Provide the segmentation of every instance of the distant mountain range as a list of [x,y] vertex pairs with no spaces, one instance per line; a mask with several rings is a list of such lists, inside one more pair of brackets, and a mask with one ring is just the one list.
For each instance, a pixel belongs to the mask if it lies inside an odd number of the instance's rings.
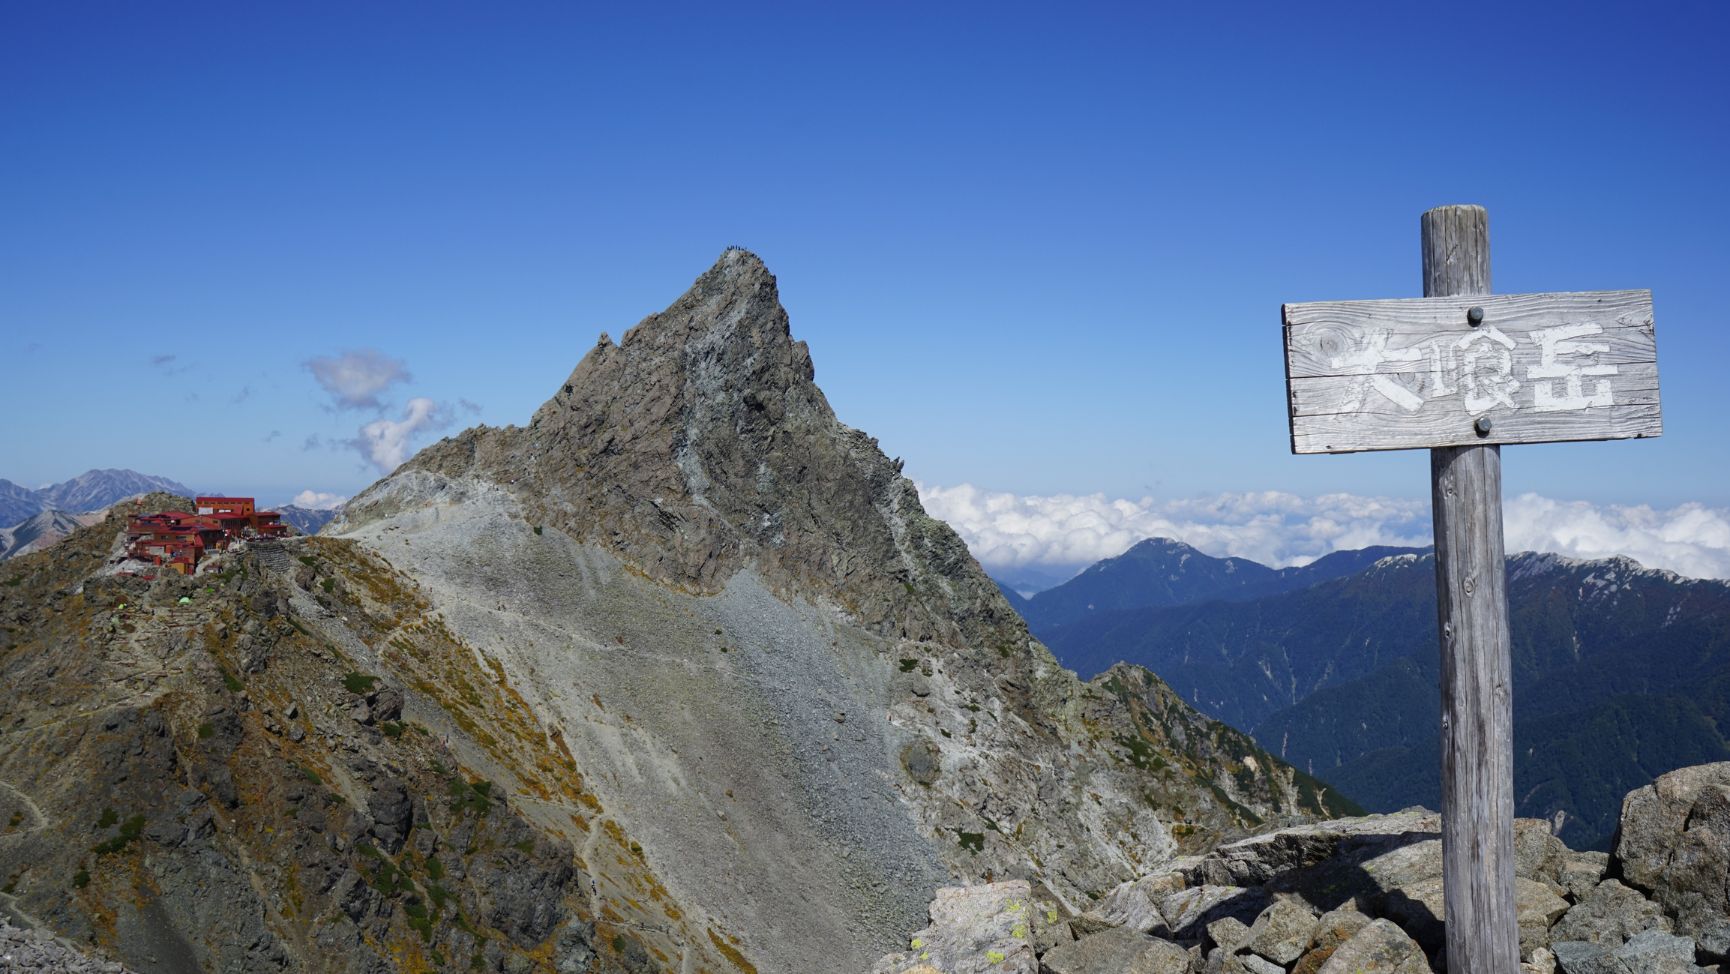
[[[1327,781],[1373,811],[1439,802],[1439,678],[1433,557],[1425,550],[1377,549],[1339,553],[1300,569],[1275,570],[1246,560],[1213,558],[1178,542],[1149,541],[1017,606],[1038,636],[1085,678],[1122,659],[1149,668],[1201,711],[1252,733],[1264,747]],[[1563,836],[1576,847],[1606,845],[1624,792],[1662,772],[1687,764],[1730,759],[1721,723],[1730,717],[1730,582],[1688,579],[1619,558],[1593,562],[1523,552],[1508,559],[1515,702],[1516,790],[1520,814],[1557,820]]]
[[1214,600],[1240,601],[1309,587],[1320,582],[1359,572],[1379,559],[1419,549],[1377,547],[1332,553],[1304,567],[1274,569],[1240,557],[1213,558],[1182,542],[1161,538],[1144,540],[1121,555],[1098,562],[1066,582],[1025,599],[1027,610],[1024,615],[1037,630],[1101,619],[1117,611],[1160,608]]
[[191,496],[192,490],[173,480],[122,469],[93,469],[71,479],[37,489],[27,488],[0,478],[0,526],[14,526],[46,510],[74,513],[90,512],[105,508],[122,499],[156,491]]

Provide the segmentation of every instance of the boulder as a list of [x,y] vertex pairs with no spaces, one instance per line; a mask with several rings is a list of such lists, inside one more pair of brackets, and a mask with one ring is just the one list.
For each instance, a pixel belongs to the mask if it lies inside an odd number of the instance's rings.
[[1706,962],[1724,966],[1730,962],[1730,917],[1722,917],[1703,923],[1694,923],[1694,929],[1689,931],[1696,941],[1698,953]]
[[1214,946],[1230,954],[1236,953],[1237,949],[1250,937],[1250,927],[1236,917],[1226,916],[1207,924],[1208,937]]
[[1305,952],[1293,968],[1291,974],[1316,974],[1341,944],[1349,940],[1371,922],[1370,918],[1349,907],[1329,911],[1319,919]]
[[1672,880],[1672,871],[1688,872],[1685,865],[1678,871],[1672,867],[1678,844],[1686,829],[1692,826],[1690,815],[1705,791],[1730,786],[1730,761],[1684,768],[1662,775],[1650,785],[1632,791],[1623,799],[1621,827],[1615,853],[1624,880],[1632,887],[1650,893]]
[[1556,962],[1553,953],[1546,947],[1534,948],[1530,957],[1521,963],[1521,974],[1556,974]]
[[1551,948],[1559,971],[1563,974],[1628,974],[1625,967],[1611,955],[1608,949],[1600,944],[1582,941],[1561,941],[1553,944]]
[[[1420,881],[1408,887],[1388,891],[1381,900],[1380,909],[1384,916],[1395,921],[1429,953],[1438,953],[1445,945],[1445,896],[1443,880],[1439,877]],[[1515,899],[1522,957],[1529,956],[1532,950],[1548,943],[1550,926],[1570,908],[1568,902],[1554,893],[1550,886],[1541,881],[1515,876]]]
[[1656,930],[1649,930],[1635,935],[1613,952],[1613,956],[1632,974],[1694,974],[1698,969],[1695,965],[1695,943],[1691,938],[1664,933]]
[[909,951],[884,956],[872,969],[873,974],[925,974],[928,970],[949,974],[1036,974],[1040,971],[1031,931],[1032,886],[1025,880],[1015,880],[975,886],[940,888],[929,908],[930,925],[912,937]]
[[1041,887],[1035,891],[1031,915],[1031,930],[1036,952],[1042,954],[1056,946],[1072,942],[1077,938],[1072,926],[1073,917],[1061,903],[1049,896],[1049,891]]
[[1564,843],[1552,834],[1548,820],[1523,818],[1515,820],[1514,856],[1516,876],[1549,884],[1559,884],[1559,872],[1570,852]]
[[1521,956],[1529,960],[1535,951],[1545,946],[1551,939],[1549,933],[1551,926],[1570,909],[1570,903],[1554,892],[1551,885],[1531,879],[1516,877],[1516,907]]
[[1557,968],[1563,974],[1701,974],[1702,969],[1695,965],[1695,942],[1690,938],[1650,930],[1635,935],[1624,944],[1617,946],[1581,941],[1564,941],[1556,943],[1553,948]]
[[1234,917],[1246,923],[1251,922],[1269,902],[1265,890],[1244,887],[1205,885],[1179,891],[1164,898],[1159,907],[1170,935],[1181,941],[1199,941],[1210,923],[1225,917]]
[[1254,954],[1243,954],[1241,955],[1227,955],[1222,959],[1221,974],[1286,974],[1283,967]]
[[1570,852],[1559,869],[1557,882],[1576,903],[1581,899],[1604,878],[1608,871],[1610,856],[1605,852]]
[[1415,881],[1406,886],[1388,890],[1382,897],[1377,905],[1382,916],[1395,922],[1428,951],[1433,953],[1441,949],[1445,943],[1444,912],[1445,896],[1442,879],[1438,876]]
[[1044,970],[1050,974],[1187,974],[1190,964],[1189,954],[1178,945],[1126,928],[1118,928],[1088,935],[1072,943],[1058,946],[1045,954],[1041,961]]
[[1243,946],[1256,955],[1281,965],[1289,965],[1300,957],[1308,946],[1317,925],[1317,918],[1308,906],[1296,899],[1278,899],[1257,917]]
[[1369,923],[1337,948],[1318,970],[1316,974],[1430,974],[1430,967],[1422,948],[1394,923],[1385,919],[1378,919]]
[[1616,947],[1635,934],[1648,930],[1670,932],[1671,924],[1658,905],[1644,898],[1636,891],[1612,879],[1603,881],[1563,915],[1550,932],[1550,940],[1560,942],[1577,941]]
[[1328,821],[1283,829],[1231,842],[1181,866],[1191,885],[1263,885],[1349,853],[1353,849],[1401,843],[1400,837],[1411,834],[1439,834],[1439,820],[1435,813],[1419,809],[1410,809],[1396,813]]
[[382,780],[374,785],[368,797],[367,810],[373,821],[371,831],[382,849],[393,855],[401,851],[411,828],[413,807],[406,786],[402,781],[393,778]]
[[404,707],[404,699],[401,691],[391,687],[383,687],[368,698],[372,716],[376,721],[393,721],[400,718]]
[[1678,932],[1693,934],[1718,926],[1730,912],[1730,784],[1712,783],[1702,788],[1689,810],[1685,828],[1673,843],[1671,855],[1651,895],[1676,922]]
[[1184,877],[1177,873],[1164,873],[1127,882],[1115,887],[1078,918],[1076,925],[1082,932],[1094,932],[1113,927],[1128,927],[1141,932],[1155,932],[1166,928],[1166,922],[1159,905],[1162,900],[1185,887]]

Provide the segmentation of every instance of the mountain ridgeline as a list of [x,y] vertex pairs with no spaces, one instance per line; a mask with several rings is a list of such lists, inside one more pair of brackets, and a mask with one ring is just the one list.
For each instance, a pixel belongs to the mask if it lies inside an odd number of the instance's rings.
[[[1237,559],[1215,559],[1172,541],[1148,542],[1030,600],[1025,612],[1037,633],[1067,665],[1087,676],[1124,659],[1152,670],[1201,711],[1253,733],[1260,743],[1377,811],[1439,802],[1439,678],[1433,557],[1424,551],[1385,549],[1340,553],[1301,569],[1277,571]],[[1730,759],[1722,724],[1730,715],[1730,584],[1647,570],[1624,557],[1590,562],[1524,552],[1508,558],[1514,687],[1516,794],[1520,815],[1550,819],[1572,846],[1603,848],[1611,839],[1621,796],[1658,774],[1684,765]]]
[[[1275,569],[1238,557],[1214,558],[1182,542],[1156,537],[1138,543],[1120,555],[1096,563],[1065,583],[1037,593],[1018,607],[1037,633],[1113,617],[1114,613],[1128,610],[1153,609],[1211,601],[1244,601],[1295,590],[1362,571],[1380,559],[1417,550],[1383,546],[1333,552],[1305,566]],[[1108,664],[1078,669],[1086,676],[1105,668]]]
[[475,428],[433,445],[352,500],[319,537],[260,542],[210,556],[197,577],[120,575],[111,569],[126,516],[186,503],[162,494],[127,504],[56,548],[0,567],[0,741],[0,902],[8,912],[114,954],[146,974],[222,971],[792,972],[863,969],[920,922],[938,885],[1016,877],[1071,913],[1105,891],[1233,835],[1353,811],[1339,795],[1193,707],[1146,670],[1121,665],[1086,683],[1056,663],[948,527],[925,514],[913,486],[868,435],[840,424],[816,384],[809,350],[792,338],[773,278],[753,254],[731,249],[678,300],[613,341],[604,334],[525,427]]

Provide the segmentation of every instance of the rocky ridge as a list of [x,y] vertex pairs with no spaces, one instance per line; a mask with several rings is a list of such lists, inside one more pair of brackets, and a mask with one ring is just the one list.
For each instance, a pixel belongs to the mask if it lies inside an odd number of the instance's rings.
[[[1170,868],[1121,884],[1076,914],[1021,881],[942,889],[929,907],[930,925],[911,936],[906,950],[884,956],[871,974],[1424,974],[1446,971],[1439,817],[1422,809],[1326,822],[1272,831],[1174,861]],[[1573,852],[1552,835],[1542,819],[1516,822],[1516,886],[1522,974],[1700,974],[1730,967],[1730,762],[1679,769],[1627,795],[1614,853]]]
[[[893,935],[945,877],[1029,876],[1071,904],[1192,846],[1273,821],[1336,813],[1347,805],[1227,729],[1196,717],[1152,677],[1080,683],[1037,642],[951,529],[923,513],[914,487],[869,436],[840,424],[816,384],[808,348],[793,339],[771,275],[753,254],[730,249],[685,295],[614,342],[604,334],[527,427],[473,429],[433,446],[351,501],[325,534],[358,542],[425,587],[450,630],[500,667],[508,683],[565,735],[604,803],[643,841],[681,907],[731,931],[797,931],[791,936],[746,938],[753,964],[800,971],[820,944],[838,965]],[[1203,767],[1176,742],[1206,740],[1213,756]]]
[[[592,841],[567,814],[560,830],[529,810],[537,799],[592,812],[570,760],[527,760],[523,750],[545,751],[548,735],[430,620],[413,586],[344,544],[252,545],[206,559],[196,577],[112,574],[126,520],[140,512],[185,507],[185,498],[156,495],[125,504],[53,549],[9,562],[0,574],[0,673],[11,692],[0,705],[0,915],[120,959],[140,974],[222,971],[650,971],[663,965],[623,915],[601,937],[594,920],[605,908],[582,865],[587,857],[631,860],[630,837],[603,827]],[[634,896],[653,904],[652,873],[636,870]],[[488,777],[500,765],[514,769],[508,783]]]

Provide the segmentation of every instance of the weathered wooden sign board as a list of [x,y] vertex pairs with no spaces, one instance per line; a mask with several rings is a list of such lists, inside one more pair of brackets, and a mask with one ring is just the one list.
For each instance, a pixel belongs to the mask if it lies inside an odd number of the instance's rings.
[[1518,974],[1519,934],[1515,901],[1512,684],[1502,515],[1500,444],[1651,437],[1662,432],[1651,296],[1646,290],[1491,296],[1486,213],[1480,206],[1447,206],[1426,212],[1421,219],[1424,299],[1286,304],[1283,311],[1292,451],[1299,454],[1430,448],[1442,701],[1442,833],[1447,967],[1463,974]]
[[1288,304],[1283,306],[1292,451],[1299,454],[1649,437],[1662,433],[1652,302],[1649,290],[1449,297]]

